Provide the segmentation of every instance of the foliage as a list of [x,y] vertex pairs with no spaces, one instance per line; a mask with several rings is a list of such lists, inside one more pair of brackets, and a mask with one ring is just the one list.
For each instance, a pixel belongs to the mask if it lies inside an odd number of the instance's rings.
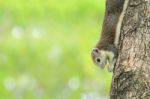
[[92,48],[96,43],[99,38],[99,34],[101,25],[103,19],[104,11],[104,0],[5,0],[0,2],[0,80],[0,99],[88,99],[85,97],[92,97],[90,99],[97,99],[96,97],[100,97],[104,96],[108,96],[111,78],[111,74],[110,74],[105,70],[101,70],[92,63],[90,55],[90,52]]

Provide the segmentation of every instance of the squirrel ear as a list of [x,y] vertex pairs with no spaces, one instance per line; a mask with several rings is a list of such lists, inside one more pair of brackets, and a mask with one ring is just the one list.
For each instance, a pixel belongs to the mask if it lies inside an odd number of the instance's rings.
[[94,56],[97,56],[99,51],[98,50],[97,48],[93,48],[91,53],[93,57]]
[[93,48],[92,52],[94,52],[98,53],[99,51],[98,50],[100,49],[96,48]]

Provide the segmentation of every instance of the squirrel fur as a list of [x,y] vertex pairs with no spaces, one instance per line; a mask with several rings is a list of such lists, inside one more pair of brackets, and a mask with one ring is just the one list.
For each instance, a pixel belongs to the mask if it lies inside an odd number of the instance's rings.
[[108,66],[108,71],[112,72],[118,56],[118,51],[117,49],[119,40],[121,25],[125,12],[127,8],[128,2],[130,0],[106,0],[105,15],[103,23],[102,30],[100,37],[100,39],[96,45],[96,47],[92,49],[91,55],[94,63],[102,68],[105,68],[103,67]]

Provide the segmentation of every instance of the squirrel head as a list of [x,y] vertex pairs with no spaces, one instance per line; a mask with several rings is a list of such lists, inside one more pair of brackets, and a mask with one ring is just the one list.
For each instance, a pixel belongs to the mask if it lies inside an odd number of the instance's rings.
[[107,64],[108,62],[107,57],[105,53],[106,52],[97,48],[94,48],[91,53],[92,59],[95,64],[103,69]]

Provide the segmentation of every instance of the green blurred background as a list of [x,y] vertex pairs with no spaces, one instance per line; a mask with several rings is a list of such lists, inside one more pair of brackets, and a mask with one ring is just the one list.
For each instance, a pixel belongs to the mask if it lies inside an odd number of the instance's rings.
[[106,70],[102,70],[95,66],[92,61],[90,55],[91,50],[95,45],[99,38],[99,34],[101,30],[101,25],[103,20],[105,4],[105,0],[1,0],[0,3],[0,99],[108,99],[110,86],[111,82],[111,78],[112,74],[108,73]]

